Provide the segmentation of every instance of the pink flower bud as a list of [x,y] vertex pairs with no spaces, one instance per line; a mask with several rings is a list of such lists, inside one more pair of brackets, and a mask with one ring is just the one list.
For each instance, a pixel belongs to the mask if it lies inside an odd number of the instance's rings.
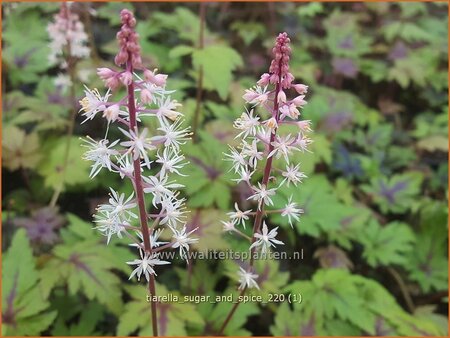
[[275,73],[271,75],[270,78],[270,82],[271,84],[275,84],[278,83],[278,75]]
[[116,72],[109,68],[105,68],[105,67],[103,68],[99,68],[97,69],[97,73],[100,78],[104,80],[106,80],[110,78],[115,76],[116,74]]
[[154,73],[151,71],[147,69],[146,68],[143,72],[145,80],[149,82],[152,82],[153,76],[154,78]]
[[138,53],[140,53],[140,49],[139,52],[136,52],[136,54],[134,54],[133,61],[133,67],[137,69],[141,69],[142,67],[142,61],[141,57]]
[[289,89],[291,86],[292,81],[293,83],[294,77],[290,72],[287,72],[282,82],[282,88]]
[[153,96],[151,92],[147,89],[142,89],[140,95],[141,101],[146,104],[148,104],[152,102],[152,98]]
[[266,73],[264,73],[263,75],[262,73],[260,80],[256,83],[260,86],[264,87],[268,85],[270,80],[270,74]]
[[307,101],[304,100],[305,95],[300,95],[298,96],[292,100],[292,102],[295,106],[299,107],[303,107],[306,103],[307,105]]
[[154,79],[154,83],[156,86],[163,87],[166,85],[166,80],[168,76],[169,75],[163,74],[157,74]]
[[286,99],[286,95],[284,91],[282,89],[278,94],[278,103],[285,103],[287,98]]
[[295,104],[290,104],[289,107],[289,117],[295,120],[298,119],[298,118],[300,114],[299,110],[296,108]]
[[159,87],[164,87],[166,83],[167,75],[165,74],[155,74],[157,70],[156,68],[153,72],[147,69],[144,72],[144,76],[146,80],[147,81]]
[[132,73],[128,71],[124,71],[120,76],[120,79],[123,84],[127,86],[131,84],[132,80]]
[[115,64],[119,66],[120,66],[126,63],[128,59],[128,53],[124,50],[122,48],[116,56],[115,59]]
[[308,86],[307,86],[303,84],[297,84],[293,85],[294,89],[298,92],[296,93],[303,95],[301,94],[306,94],[308,89]]

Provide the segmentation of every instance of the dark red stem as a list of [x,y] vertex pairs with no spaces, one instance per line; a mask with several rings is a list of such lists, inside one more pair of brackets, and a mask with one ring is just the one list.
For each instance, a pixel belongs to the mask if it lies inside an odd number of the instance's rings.
[[[146,254],[151,255],[152,251],[150,240],[151,230],[149,231],[147,220],[147,215],[141,173],[141,164],[139,158],[133,161],[134,173],[134,186],[138,204],[140,221],[143,238],[144,246]],[[137,134],[137,127],[136,112],[134,92],[134,82],[127,86],[128,93],[128,107],[130,119],[129,130]],[[150,293],[151,313],[153,336],[158,336],[157,314],[156,303],[152,297],[156,295],[154,275],[150,274],[150,279],[148,284],[148,288]],[[133,73],[133,68],[131,62],[127,62],[127,71]],[[131,60],[131,54],[129,54],[129,60]]]
[[[237,308],[240,303],[241,302],[235,302],[228,315],[219,331],[219,336],[223,335],[223,332],[225,328],[231,319],[237,309]],[[244,295],[247,288],[246,285],[241,291],[240,296],[242,296]]]

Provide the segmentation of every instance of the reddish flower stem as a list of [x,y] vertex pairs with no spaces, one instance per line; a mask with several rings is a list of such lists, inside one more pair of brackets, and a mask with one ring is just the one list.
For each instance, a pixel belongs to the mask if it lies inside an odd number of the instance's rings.
[[[153,228],[149,230],[147,220],[147,215],[144,195],[143,190],[143,184],[141,174],[141,164],[139,158],[133,161],[134,175],[133,181],[138,203],[140,223],[143,237],[144,246],[146,254],[152,255],[152,250],[150,242],[150,236]],[[130,121],[129,128],[130,132],[137,132],[137,124],[134,91],[134,82],[127,86],[128,93],[128,106]],[[154,275],[150,274],[150,279],[148,284],[148,288],[150,293],[151,312],[153,336],[158,336],[157,314],[156,303],[152,297],[156,295]],[[133,70],[132,63],[127,61],[126,69],[132,74]],[[131,60],[132,56],[129,52],[129,60]]]
[[[254,235],[260,231],[261,226],[264,214],[265,214],[265,205],[263,202],[260,207],[256,213],[251,242],[252,245],[255,241]],[[272,114],[278,124],[279,118],[279,109],[278,96],[281,89],[281,72],[280,72],[275,92],[274,105]],[[263,186],[267,187],[272,169],[273,155],[267,159],[264,169],[262,184]],[[224,330],[230,321],[238,307],[241,302],[236,302],[233,306],[231,310],[226,318],[219,331],[219,335],[223,335]],[[271,134],[269,147],[267,153],[270,154],[274,148],[273,143],[276,136],[277,128],[275,128]],[[253,268],[254,262],[254,255],[256,248],[252,247],[250,255],[250,260],[249,269]],[[240,294],[241,296],[245,294],[247,287],[244,287]],[[280,69],[281,67],[281,59],[280,61]]]
[[[241,302],[236,302],[231,309],[227,317],[221,327],[218,335],[221,336],[223,335],[223,332],[225,328],[231,319],[237,309],[237,308],[240,303]],[[239,296],[243,296],[244,295],[247,288],[247,286],[245,286],[241,291]]]

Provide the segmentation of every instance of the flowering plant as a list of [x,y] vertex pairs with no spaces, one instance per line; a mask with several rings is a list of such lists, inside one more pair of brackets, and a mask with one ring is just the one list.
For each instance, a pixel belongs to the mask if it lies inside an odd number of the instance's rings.
[[49,62],[53,64],[60,64],[62,69],[67,67],[67,56],[63,55],[66,53],[71,57],[82,59],[90,56],[90,48],[87,46],[88,42],[88,36],[85,31],[83,23],[80,21],[79,16],[70,10],[70,4],[62,3],[60,9],[59,13],[55,14],[54,18],[54,22],[48,24],[47,31],[51,39],[50,46],[51,53],[48,56]]
[[81,21],[78,14],[74,13],[71,8],[73,3],[62,2],[60,6],[60,11],[54,15],[54,21],[47,24],[47,30],[50,40],[50,53],[48,56],[49,63],[58,66],[60,71],[54,81],[57,91],[63,93],[68,91],[68,101],[70,108],[70,115],[67,124],[67,138],[64,153],[61,179],[59,183],[56,187],[50,202],[50,206],[55,206],[60,194],[64,187],[72,137],[74,130],[75,119],[78,106],[76,102],[76,89],[75,85],[78,79],[83,80],[87,80],[91,71],[88,69],[77,69],[77,64],[83,59],[89,58],[91,51],[88,41],[88,35],[85,31],[84,25]]
[[[198,240],[190,237],[195,230],[187,232],[183,221],[185,212],[184,199],[180,198],[177,189],[183,186],[171,179],[171,175],[182,175],[179,171],[186,163],[180,148],[190,137],[189,128],[182,127],[182,113],[178,111],[180,104],[169,96],[174,92],[165,90],[167,75],[157,73],[156,69],[152,71],[143,66],[137,34],[134,29],[137,21],[129,10],[122,10],[121,15],[122,28],[116,35],[121,49],[115,57],[115,65],[125,67],[119,71],[108,68],[98,68],[98,75],[103,79],[108,90],[103,96],[98,90],[86,88],[84,98],[80,101],[83,123],[93,119],[100,113],[107,123],[108,127],[104,139],[97,141],[89,137],[85,140],[87,149],[85,159],[93,162],[90,177],[94,177],[103,169],[119,174],[122,179],[127,178],[133,183],[134,193],[129,196],[111,189],[109,203],[100,205],[95,216],[96,229],[107,237],[107,244],[114,235],[120,238],[125,236],[132,240],[132,245],[138,249],[139,258],[126,263],[136,267],[131,273],[130,279],[136,275],[139,281],[143,274],[147,281],[152,300],[155,293],[156,266],[171,263],[160,258],[161,251],[172,248],[179,249],[181,257],[185,258],[190,245]],[[147,128],[140,130],[138,126],[147,117],[154,118],[158,123],[157,134],[151,137]],[[113,123],[119,124],[123,138],[111,141],[107,138],[110,127]],[[162,242],[158,240],[163,227],[168,228],[173,234],[171,242]],[[154,336],[158,334],[156,315],[156,303],[151,301],[153,330]],[[121,86],[126,87],[126,95],[118,100],[111,100],[114,92]],[[147,212],[146,195],[151,199],[154,212]],[[156,166],[160,170],[155,174],[146,174],[145,170]],[[140,227],[132,226],[135,220],[139,221]],[[142,72],[142,78],[136,71]]]
[[[239,268],[238,272],[241,294],[250,288],[258,288],[258,275],[254,270],[254,259],[257,249],[264,253],[272,248],[285,243],[276,238],[278,226],[270,230],[264,218],[270,213],[280,213],[282,217],[287,217],[290,224],[294,221],[299,221],[299,217],[303,210],[289,198],[283,207],[267,210],[266,207],[274,207],[273,197],[281,186],[292,184],[296,186],[306,177],[300,170],[300,164],[293,164],[290,158],[291,154],[296,151],[302,152],[308,151],[308,147],[311,142],[307,135],[311,130],[309,120],[297,121],[301,114],[299,110],[307,103],[304,99],[308,86],[301,84],[293,84],[294,78],[289,71],[289,60],[291,52],[290,40],[286,33],[280,33],[277,38],[273,50],[274,58],[271,63],[269,72],[262,75],[256,86],[246,91],[243,97],[246,102],[251,105],[251,109],[244,112],[234,123],[234,127],[240,131],[236,138],[240,138],[240,145],[236,148],[230,147],[230,153],[225,154],[228,160],[232,162],[232,170],[239,175],[237,182],[242,182],[250,188],[253,194],[247,199],[255,201],[257,205],[255,210],[240,210],[237,203],[234,211],[228,213],[229,220],[223,222],[225,231],[232,232],[249,240],[251,253],[249,263]],[[252,236],[251,239],[236,227],[240,226],[245,227],[250,217],[254,217]],[[299,129],[293,134],[281,135],[280,128],[284,125],[294,125]],[[221,334],[231,318],[239,303],[235,303],[228,316],[221,327]],[[262,172],[262,180],[255,185],[251,180]],[[291,90],[297,94],[294,98],[288,99],[287,93]],[[276,167],[273,159],[280,159],[281,167]],[[256,109],[269,114],[267,119],[263,113],[258,115]],[[280,174],[282,180],[277,180],[275,174]]]

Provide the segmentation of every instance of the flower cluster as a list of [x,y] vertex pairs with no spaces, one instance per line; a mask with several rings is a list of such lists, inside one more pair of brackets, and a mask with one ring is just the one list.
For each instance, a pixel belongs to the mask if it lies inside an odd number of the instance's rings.
[[[291,162],[293,152],[306,152],[312,141],[307,135],[311,131],[310,120],[297,121],[301,114],[301,109],[306,105],[305,96],[309,86],[294,83],[294,78],[289,69],[289,60],[291,52],[290,40],[286,33],[282,33],[277,37],[275,46],[273,50],[274,58],[271,63],[269,72],[262,75],[256,86],[245,91],[243,98],[251,106],[234,122],[234,126],[239,132],[237,136],[241,144],[235,148],[230,146],[230,152],[225,155],[232,164],[232,170],[240,177],[235,181],[243,182],[253,191],[248,199],[256,202],[256,209],[241,211],[236,203],[235,211],[228,213],[229,220],[223,222],[225,231],[230,231],[242,235],[244,234],[235,227],[241,225],[244,229],[247,222],[254,218],[253,234],[251,238],[250,250],[260,250],[264,252],[277,245],[284,243],[277,239],[277,228],[269,230],[264,218],[268,213],[278,213],[287,218],[291,228],[294,221],[299,221],[299,216],[303,211],[292,201],[292,195],[281,208],[274,208],[274,197],[281,186],[292,184],[296,186],[306,177],[299,165]],[[257,287],[255,280],[258,276],[250,271],[252,263],[248,270],[239,270],[240,289]],[[280,130],[283,125],[290,125],[295,127],[293,132],[281,134]],[[260,177],[262,173],[262,181],[253,183],[253,177]],[[291,99],[287,98],[290,93],[295,94]],[[276,172],[282,177],[276,179]],[[271,206],[273,210],[264,210]]]
[[[116,66],[125,66],[120,70],[99,67],[98,74],[108,88],[103,95],[96,89],[85,88],[85,97],[80,101],[83,123],[100,115],[108,125],[105,137],[98,141],[88,137],[84,145],[87,149],[84,158],[92,162],[91,179],[104,169],[119,174],[122,179],[129,178],[134,186],[134,193],[129,196],[111,189],[110,198],[107,204],[99,205],[95,216],[96,228],[107,237],[107,243],[114,236],[121,238],[125,236],[133,241],[132,245],[139,250],[139,258],[126,263],[137,266],[130,277],[144,275],[148,282],[152,275],[156,275],[155,266],[170,263],[159,259],[160,251],[166,249],[179,249],[182,257],[186,257],[186,252],[197,239],[191,237],[193,231],[186,233],[184,198],[180,198],[177,190],[182,186],[174,181],[174,176],[181,175],[180,171],[187,162],[179,147],[190,138],[190,130],[182,125],[182,113],[178,111],[180,105],[169,96],[174,92],[166,90],[167,75],[157,73],[157,69],[153,71],[143,68],[137,34],[134,30],[136,20],[130,11],[124,9],[121,13],[122,27],[117,36],[121,48],[115,59]],[[154,131],[147,128],[139,129],[138,124],[145,118],[154,119],[157,126]],[[107,138],[111,124],[119,124],[120,139],[111,140]],[[172,234],[172,240],[168,242],[158,242],[162,228],[167,228]],[[126,88],[126,96],[113,100],[117,89],[122,86]],[[145,197],[151,199],[151,212],[146,210]],[[150,168],[157,169],[155,174],[148,172]],[[132,224],[139,223],[139,227]]]
[[87,45],[88,40],[88,36],[85,31],[83,23],[79,19],[78,15],[70,11],[68,4],[63,4],[60,9],[60,12],[54,16],[54,22],[47,25],[47,31],[51,39],[50,46],[51,53],[49,55],[49,61],[53,64],[57,63],[62,64],[62,68],[64,68],[65,58],[62,56],[70,50],[70,56],[80,59],[89,57],[90,53],[90,49]]
[[[57,64],[63,72],[58,74],[54,81],[56,86],[60,88],[65,89],[72,85],[72,80],[68,74],[69,70],[77,60],[88,58],[91,51],[88,45],[88,36],[85,31],[83,23],[80,20],[78,15],[72,12],[70,3],[62,3],[59,12],[54,17],[54,21],[48,24],[47,29],[50,39],[50,52],[48,56],[49,61],[52,65]],[[91,72],[87,69],[77,71],[78,78],[82,80],[87,80]]]

